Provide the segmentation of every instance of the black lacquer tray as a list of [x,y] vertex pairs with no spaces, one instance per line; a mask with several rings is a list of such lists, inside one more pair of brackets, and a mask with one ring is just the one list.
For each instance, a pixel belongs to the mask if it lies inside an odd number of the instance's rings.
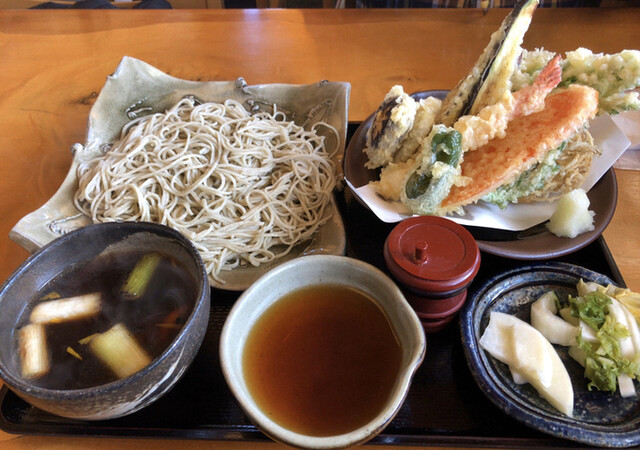
[[[245,417],[226,385],[219,365],[218,342],[223,322],[239,293],[213,289],[209,329],[199,353],[184,376],[169,393],[152,405],[134,414],[115,420],[91,422],[61,418],[41,411],[24,402],[4,386],[0,392],[0,428],[8,433],[45,435],[137,437],[259,441],[268,439]],[[458,322],[453,320],[443,331],[427,336],[426,359],[415,375],[409,394],[397,416],[384,431],[370,442],[377,444],[411,444],[464,446],[575,447],[580,444],[555,438],[529,428],[504,414],[478,388],[467,365],[462,347]],[[349,189],[337,193],[337,202],[345,224],[347,243],[347,255],[366,261],[386,271],[383,255],[384,240],[395,225],[381,222],[355,199]],[[554,260],[580,265],[608,276],[624,287],[624,282],[602,236],[584,248]],[[508,259],[483,252],[480,271],[469,289],[471,293],[494,275],[529,263],[525,261]]]

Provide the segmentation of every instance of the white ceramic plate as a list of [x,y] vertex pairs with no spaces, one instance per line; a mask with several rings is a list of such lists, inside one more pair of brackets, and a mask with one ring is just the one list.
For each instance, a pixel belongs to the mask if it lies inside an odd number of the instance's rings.
[[[339,134],[339,142],[328,145],[337,144],[336,167],[341,168],[345,145],[350,87],[349,83],[324,81],[308,85],[295,85],[275,84],[250,86],[241,78],[235,81],[209,82],[195,82],[172,77],[142,61],[129,57],[124,57],[114,74],[110,75],[90,112],[86,141],[82,146],[76,146],[71,167],[60,188],[46,204],[21,219],[10,232],[10,238],[28,251],[33,252],[67,232],[89,224],[91,220],[78,211],[72,200],[77,187],[76,168],[81,161],[93,158],[100,154],[101,147],[116,140],[126,122],[144,115],[164,111],[185,96],[190,95],[202,101],[223,101],[231,98],[242,103],[250,110],[270,110],[274,104],[297,124],[308,127],[322,120],[335,127]],[[212,286],[229,290],[244,290],[260,276],[273,267],[298,256],[316,253],[329,254],[344,254],[346,241],[343,223],[336,206],[333,201],[325,212],[332,217],[314,236],[311,241],[302,243],[289,254],[271,263],[255,267],[242,267],[219,274],[224,283],[210,279]]]

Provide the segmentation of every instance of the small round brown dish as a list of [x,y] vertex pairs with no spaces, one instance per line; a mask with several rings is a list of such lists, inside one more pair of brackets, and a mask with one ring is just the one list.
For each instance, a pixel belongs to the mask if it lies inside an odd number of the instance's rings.
[[419,316],[426,331],[431,332],[439,331],[457,312],[465,302],[467,289],[479,270],[481,257],[479,249],[472,235],[462,226],[444,217],[430,216],[409,218],[399,223],[386,238],[384,249],[384,256],[387,267],[402,289],[409,303]]
[[[128,415],[150,404],[169,391],[185,372],[198,351],[207,329],[210,300],[210,290],[204,266],[198,252],[186,238],[176,231],[164,226],[146,223],[123,222],[94,225],[79,229],[53,241],[27,259],[0,288],[0,341],[4,343],[0,350],[0,377],[15,394],[36,407],[63,417],[91,420],[105,420]],[[141,344],[157,339],[157,334],[146,341],[141,338],[141,331],[127,323],[130,318],[122,314],[117,325],[123,325],[140,345],[145,355],[144,363],[126,375],[109,375],[113,381],[93,385],[88,381],[77,382],[81,378],[74,378],[71,383],[52,387],[41,381],[54,373],[69,373],[67,364],[56,365],[54,343],[57,336],[51,336],[53,328],[65,325],[72,334],[85,323],[92,322],[104,325],[103,318],[107,303],[115,296],[107,289],[100,291],[100,314],[92,317],[40,323],[34,318],[35,304],[57,300],[55,296],[42,299],[41,293],[70,274],[85,274],[87,277],[77,277],[81,284],[91,280],[102,286],[109,286],[104,277],[120,261],[138,253],[167,255],[167,263],[160,262],[157,268],[180,267],[181,279],[192,285],[185,291],[173,286],[173,301],[180,302],[181,292],[189,292],[189,304],[180,308],[181,319],[175,322],[173,327],[160,327],[154,322],[145,329],[157,328],[159,333],[167,333],[166,328],[174,328],[174,332],[166,337],[167,344],[152,352]],[[34,323],[42,324],[47,334],[45,340],[50,368],[45,374],[34,377],[25,375],[21,330]],[[137,298],[130,299],[132,311],[140,311],[142,307],[137,302],[151,295],[158,301],[158,289],[164,290],[165,272],[152,272],[151,286]],[[109,262],[103,272],[83,269],[98,267],[96,261]],[[127,347],[118,347],[118,351],[126,348],[124,362],[132,359],[133,352]],[[88,362],[89,358],[76,353],[67,359]],[[82,343],[74,339],[70,346],[81,352]],[[122,284],[113,283],[113,292],[123,292]],[[150,316],[150,312],[146,310],[138,313],[135,317]],[[97,353],[92,344],[85,346]],[[96,367],[104,361],[97,358]]]

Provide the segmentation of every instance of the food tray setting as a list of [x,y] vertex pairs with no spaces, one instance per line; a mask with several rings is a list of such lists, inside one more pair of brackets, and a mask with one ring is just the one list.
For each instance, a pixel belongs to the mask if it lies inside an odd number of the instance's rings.
[[[61,418],[39,410],[23,401],[5,387],[0,391],[0,428],[9,433],[78,436],[156,437],[194,439],[241,440],[269,440],[245,416],[226,385],[219,362],[219,339],[223,324],[239,293],[214,288],[211,292],[211,310],[208,329],[199,352],[183,377],[169,393],[152,405],[126,417],[105,421],[86,421]],[[428,335],[425,360],[415,375],[410,391],[399,413],[383,432],[370,442],[378,444],[481,445],[502,445],[526,447],[556,446],[578,446],[576,442],[554,437],[531,428],[505,413],[490,401],[478,386],[466,362],[458,321],[452,321],[440,332]],[[346,189],[336,195],[336,203],[345,224],[346,242],[346,255],[365,261],[387,272],[383,254],[384,242],[395,225],[382,222],[356,199],[350,190]],[[602,237],[573,253],[553,260],[578,265],[607,276],[623,287],[624,283]],[[483,252],[481,267],[469,290],[470,297],[488,280],[499,274],[524,266],[528,262]],[[356,126],[350,125],[350,133]]]
[[[85,142],[72,145],[72,163],[62,185],[44,205],[20,219],[8,237],[33,254],[2,286],[3,342],[9,343],[0,355],[0,430],[19,435],[171,438],[200,440],[278,442],[298,448],[343,448],[364,444],[526,448],[640,445],[640,400],[633,382],[640,379],[640,313],[602,236],[614,214],[619,190],[613,165],[631,142],[608,115],[640,109],[637,91],[640,50],[595,54],[584,46],[563,54],[520,47],[540,0],[517,0],[467,75],[450,90],[406,92],[400,83],[392,86],[377,109],[361,123],[349,124],[350,82],[326,80],[304,85],[282,84],[249,85],[242,77],[231,81],[183,81],[128,55],[108,78],[90,110]],[[151,246],[151,231],[125,230],[114,243],[103,235],[121,226],[163,228],[176,235]],[[81,319],[99,324],[94,329],[80,324],[77,338],[67,323]],[[144,328],[132,330],[134,319],[138,314]],[[64,269],[47,271],[53,259]],[[179,252],[176,239],[189,240]]]

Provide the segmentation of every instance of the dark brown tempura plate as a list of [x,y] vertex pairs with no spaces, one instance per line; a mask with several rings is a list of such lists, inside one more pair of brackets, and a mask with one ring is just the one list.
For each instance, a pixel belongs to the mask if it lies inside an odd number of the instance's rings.
[[[574,238],[561,238],[547,231],[543,224],[521,232],[515,232],[476,227],[467,227],[475,237],[478,245],[482,251],[507,258],[527,260],[540,260],[553,258],[568,254],[584,247],[599,237],[610,222],[617,204],[617,182],[614,171],[610,169],[588,193],[591,208],[595,213],[594,230],[581,234]],[[344,176],[354,188],[358,188],[378,179],[379,175],[378,171],[365,168],[366,156],[363,152],[367,132],[371,125],[373,118],[373,113],[355,131],[346,150],[344,160]],[[424,91],[413,94],[414,98],[425,98],[429,96],[444,98],[448,91],[444,90]],[[367,208],[367,203],[354,192],[354,196]]]

